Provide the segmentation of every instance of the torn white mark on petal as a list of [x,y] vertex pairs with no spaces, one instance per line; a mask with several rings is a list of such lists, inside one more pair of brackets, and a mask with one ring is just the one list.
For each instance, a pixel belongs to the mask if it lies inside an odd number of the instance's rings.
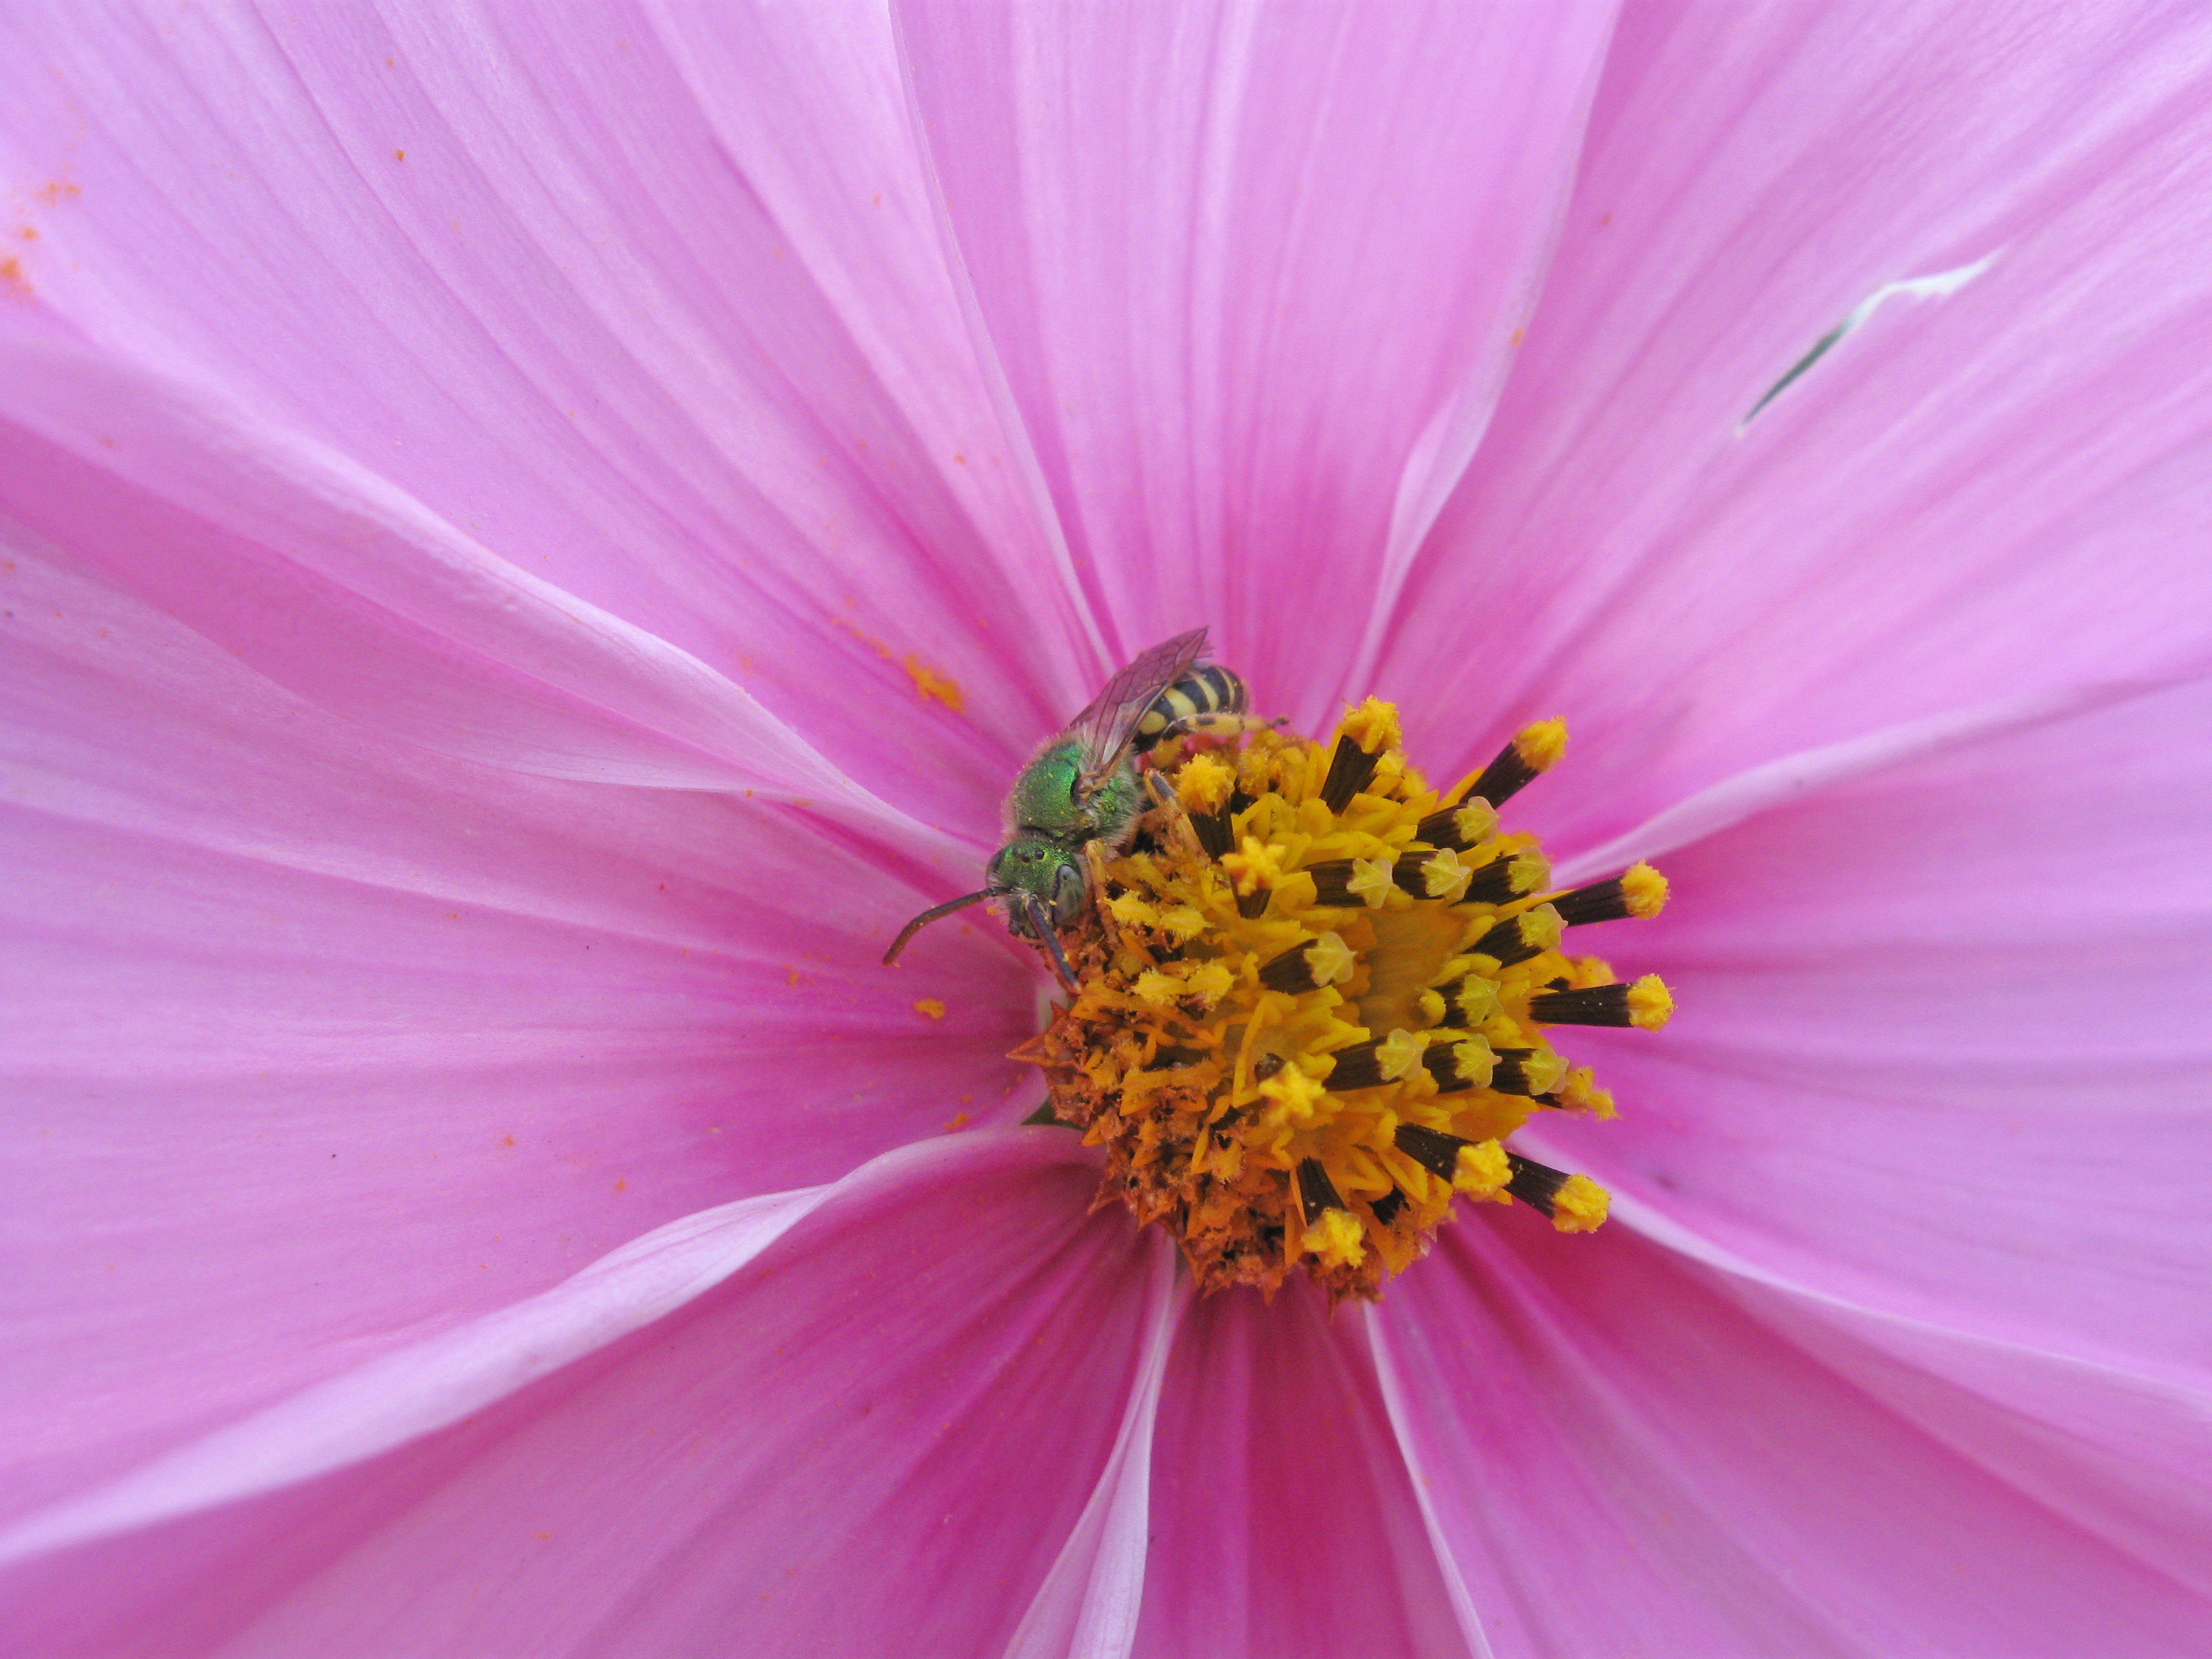
[[1883,303],[1898,296],[1916,301],[1947,297],[1964,288],[1986,271],[2003,251],[1999,248],[1973,264],[1940,273],[1885,283],[1869,295],[1839,324],[1823,336],[1768,389],[1741,421],[1736,430],[1740,435],[1748,422],[1831,349],[1869,319]]

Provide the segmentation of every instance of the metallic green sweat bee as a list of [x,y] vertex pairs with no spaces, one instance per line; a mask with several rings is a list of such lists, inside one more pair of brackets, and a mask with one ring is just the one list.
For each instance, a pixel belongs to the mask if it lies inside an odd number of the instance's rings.
[[1243,721],[1249,702],[1243,682],[1226,668],[1200,664],[1207,634],[1202,627],[1153,647],[1121,669],[1065,730],[1042,745],[1016,779],[1006,801],[1006,842],[987,865],[985,888],[927,910],[906,924],[883,958],[890,965],[921,927],[963,908],[988,899],[1001,902],[1009,932],[1044,947],[1064,987],[1075,989],[1073,975],[1056,935],[1077,919],[1090,894],[1091,860],[1124,852],[1152,799],[1137,759],[1160,742],[1213,721]]

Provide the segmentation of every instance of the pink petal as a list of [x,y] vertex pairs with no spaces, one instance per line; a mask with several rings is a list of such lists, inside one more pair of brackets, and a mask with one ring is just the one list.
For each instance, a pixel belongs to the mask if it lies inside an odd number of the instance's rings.
[[631,1242],[550,1290],[410,1346],[398,1348],[159,1459],[94,1492],[39,1512],[0,1535],[0,1564],[135,1528],[313,1479],[443,1429],[684,1305],[729,1277],[819,1205],[833,1189],[825,1187],[763,1195],[682,1218]]
[[51,556],[15,545],[0,573],[14,647],[0,694],[9,867],[0,962],[0,1136],[19,1181],[0,1218],[0,1300],[21,1350],[0,1371],[0,1433],[17,1461],[0,1493],[5,1514],[92,1485],[297,1389],[550,1285],[625,1240],[690,1212],[756,1194],[835,1179],[869,1157],[963,1121],[1018,1118],[1036,1099],[1001,1055],[1029,1030],[1034,969],[958,926],[895,972],[876,961],[892,927],[919,902],[896,873],[743,798],[532,780],[378,741],[282,692],[204,640]]
[[1610,16],[1605,6],[1440,7],[1395,13],[1386,29],[1330,8],[1048,9],[919,3],[897,8],[917,111],[981,320],[1078,565],[1124,653],[1196,621],[1212,622],[1226,659],[1254,678],[1261,705],[1317,714],[1363,647],[1372,595],[1388,593],[1482,431],[1553,237]]
[[1537,1142],[1617,1189],[1624,1218],[1735,1276],[1750,1300],[1813,1346],[1838,1346],[1867,1386],[2059,1510],[2185,1580],[2212,1589],[2212,1325],[2202,1273],[2212,1242],[2202,1181],[2212,1155],[2212,1051],[2201,1012],[2212,988],[2212,682],[2198,681],[1960,747],[1745,822],[1668,860],[1675,896],[1662,919],[1600,945],[1621,963],[1662,972],[1681,1004],[1662,1038],[1638,1044],[1594,1032],[1571,1044],[1618,1088],[1624,1116],[1607,1125],[1547,1124]]
[[1615,1227],[1587,1239],[1562,1238],[1529,1212],[1464,1218],[1422,1267],[1399,1281],[1372,1321],[1384,1385],[1419,1482],[1480,1620],[1470,1638],[1499,1658],[1632,1652],[1675,1657],[1832,1653],[2178,1654],[2195,1651],[2212,1607],[1895,1416],[1718,1294],[1705,1275]]
[[[951,799],[986,794],[1030,739],[1081,701],[1069,664],[1091,637],[1072,580],[1048,559],[975,368],[904,118],[887,19],[864,5],[643,17],[466,6],[374,16],[320,10],[23,18],[0,75],[0,136],[18,215],[39,237],[16,257],[31,300],[105,353],[222,389],[267,424],[344,456],[484,548],[738,682],[869,787]],[[930,697],[907,660],[961,687],[966,716]],[[913,754],[954,756],[966,797]]]
[[[1410,580],[1382,684],[1424,710],[1413,736],[1437,769],[1482,759],[1521,720],[1566,713],[1578,734],[1570,774],[1528,801],[1526,821],[1587,844],[1760,762],[1942,713],[2105,680],[2182,672],[2212,660],[2212,566],[2195,554],[2212,525],[2201,482],[2212,459],[2212,371],[2190,342],[2212,331],[2212,103],[2202,70],[2212,39],[2203,15],[2055,5],[2015,9],[1915,4],[1885,7],[1631,8],[1608,63],[1572,208],[1528,340],[1487,438]],[[1889,285],[1944,276],[1890,298],[1752,420],[1745,416],[1814,343]]]
[[1466,1650],[1377,1389],[1357,1309],[1330,1310],[1302,1279],[1286,1285],[1270,1306],[1243,1291],[1214,1296],[1193,1308],[1170,1365],[1154,1441],[1152,1548],[1135,1652],[1147,1659],[1262,1654],[1279,1659],[1362,1654],[1452,1655]]
[[1632,830],[1553,864],[1554,880],[1564,888],[1605,879],[1639,860],[1662,858],[1770,811],[1908,763],[2125,701],[2186,680],[2178,676],[2172,680],[2095,682],[1954,710],[1869,732],[1751,767],[1667,807]]
[[1152,1318],[1146,1331],[1141,1364],[1112,1452],[1086,1506],[1006,1650],[1010,1659],[1126,1659],[1134,1637],[1141,1604],[1151,1528],[1150,1478],[1158,1405],[1175,1334],[1190,1298],[1190,1281],[1177,1272],[1177,1257],[1170,1249],[1153,1255]]
[[672,1315],[437,1436],[319,1482],[18,1568],[8,1600],[11,1629],[35,1644],[115,1651],[159,1632],[164,1650],[383,1655],[994,1652],[1003,1647],[1080,1515],[1123,1420],[1155,1295],[1158,1235],[1139,1236],[1119,1211],[1085,1214],[1097,1165],[1066,1133],[1031,1131],[957,1140],[894,1157],[855,1177],[744,1271]]
[[344,456],[267,425],[228,400],[40,339],[0,340],[0,465],[10,481],[2,500],[26,524],[314,702],[446,752],[555,777],[756,793],[779,800],[823,796],[833,808],[951,858],[952,849],[855,787],[739,688],[693,658],[496,557]]

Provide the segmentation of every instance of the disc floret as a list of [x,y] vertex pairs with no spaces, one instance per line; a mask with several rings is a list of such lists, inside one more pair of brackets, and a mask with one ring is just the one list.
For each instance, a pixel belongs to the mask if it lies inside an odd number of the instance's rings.
[[1666,881],[1645,864],[1593,887],[1558,893],[1534,837],[1499,827],[1498,807],[1561,757],[1564,722],[1526,727],[1486,769],[1439,793],[1405,763],[1396,710],[1372,698],[1348,710],[1328,744],[1274,730],[1164,744],[1153,759],[1167,787],[1131,853],[1108,864],[1103,890],[1067,939],[1079,990],[1044,1032],[1017,1054],[1047,1071],[1054,1112],[1107,1151],[1106,1195],[1176,1233],[1201,1290],[1249,1284],[1270,1291],[1298,1267],[1335,1294],[1369,1297],[1423,1254],[1457,1197],[1534,1206],[1564,1232],[1589,1232],[1605,1219],[1607,1194],[1589,1177],[1555,1171],[1510,1151],[1505,1141],[1538,1111],[1613,1116],[1613,1099],[1552,1045],[1549,1029],[1574,1024],[1660,1028],[1674,1004],[1656,975],[1623,984],[1599,957],[1566,952],[1565,930],[1589,922],[1657,913]]

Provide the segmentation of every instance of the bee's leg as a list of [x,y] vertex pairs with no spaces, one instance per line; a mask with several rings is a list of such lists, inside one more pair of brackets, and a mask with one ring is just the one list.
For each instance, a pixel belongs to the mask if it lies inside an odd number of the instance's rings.
[[1121,949],[1123,944],[1118,923],[1108,904],[1107,854],[1103,843],[1095,837],[1085,842],[1083,850],[1087,869],[1092,905],[1109,943],[1115,949]]
[[1022,894],[1026,913],[1037,938],[1043,945],[1063,989],[1072,996],[1079,992],[1079,987],[1071,965],[1045,912],[1042,901],[1024,890]]
[[1218,711],[1195,714],[1164,727],[1154,746],[1180,737],[1203,735],[1226,738],[1245,733],[1273,730],[1285,723],[1281,719],[1268,720],[1246,714]]
[[1156,810],[1164,816],[1166,832],[1174,851],[1193,859],[1204,860],[1206,854],[1181,804],[1157,772],[1146,770],[1141,776]]

